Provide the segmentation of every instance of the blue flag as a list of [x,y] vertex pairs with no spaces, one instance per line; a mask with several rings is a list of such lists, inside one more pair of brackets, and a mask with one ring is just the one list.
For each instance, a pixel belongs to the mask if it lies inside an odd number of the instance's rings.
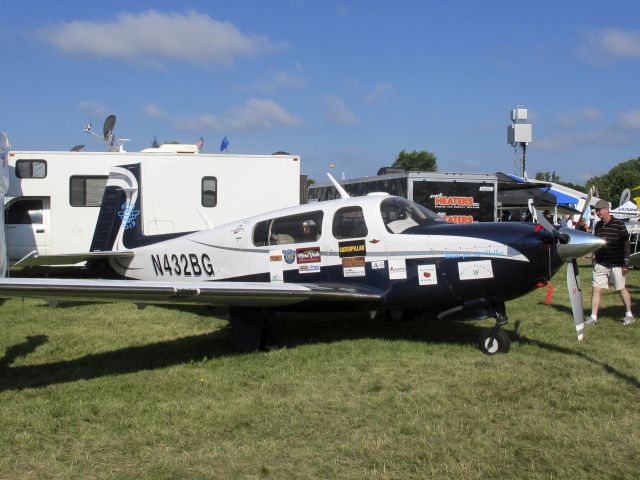
[[220,151],[222,152],[228,148],[229,144],[229,142],[226,135],[225,136],[222,141],[220,147]]

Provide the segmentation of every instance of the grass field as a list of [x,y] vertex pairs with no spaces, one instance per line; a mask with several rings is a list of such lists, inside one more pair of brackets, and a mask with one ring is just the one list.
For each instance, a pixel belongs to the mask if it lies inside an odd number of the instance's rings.
[[[584,342],[576,342],[562,270],[555,278],[556,290],[551,306],[544,306],[545,288],[507,305],[510,322],[505,329],[513,341],[510,354],[487,357],[473,345],[480,330],[494,323],[489,320],[467,323],[445,322],[430,318],[396,324],[381,317],[371,321],[367,314],[279,315],[281,349],[263,353],[235,355],[228,346],[229,326],[205,309],[147,308],[139,311],[131,304],[49,306],[39,300],[10,300],[0,308],[0,475],[1,479],[97,478],[139,479],[257,478],[418,478],[495,479],[640,478],[640,323],[623,328],[621,302],[615,292],[604,294],[600,325],[587,329]],[[640,314],[640,272],[630,272],[628,280],[636,309]],[[591,289],[583,280],[587,308]],[[589,280],[589,267],[580,269],[584,280]]]

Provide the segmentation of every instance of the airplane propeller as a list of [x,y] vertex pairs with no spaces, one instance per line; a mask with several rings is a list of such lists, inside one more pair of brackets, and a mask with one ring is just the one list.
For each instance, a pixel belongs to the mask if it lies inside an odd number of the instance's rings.
[[[555,228],[544,216],[540,216],[537,221],[542,227],[553,235],[557,243],[557,251],[560,258],[567,261],[567,285],[576,331],[578,341],[584,339],[584,314],[583,299],[577,258],[591,253],[605,244],[604,240],[582,231],[573,229],[566,227]],[[591,191],[587,197],[580,216],[583,217],[585,212],[589,205],[592,196]]]

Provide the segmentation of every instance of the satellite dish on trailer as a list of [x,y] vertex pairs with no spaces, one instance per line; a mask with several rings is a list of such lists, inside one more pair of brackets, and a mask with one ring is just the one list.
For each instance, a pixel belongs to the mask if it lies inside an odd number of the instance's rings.
[[91,122],[84,127],[85,132],[91,135],[106,141],[108,145],[107,151],[111,152],[124,151],[123,144],[130,139],[115,139],[113,132],[116,121],[116,116],[112,114],[106,118],[103,127],[103,137],[93,131]]
[[105,120],[103,127],[103,133],[105,140],[108,140],[113,134],[114,127],[116,122],[116,116],[112,114],[108,116]]
[[621,194],[620,201],[619,205],[621,206],[622,205],[631,199],[631,193],[629,188],[625,188],[622,192]]
[[74,152],[78,152],[82,150],[85,146],[84,144],[79,144],[81,145],[77,145],[71,148],[70,151]]

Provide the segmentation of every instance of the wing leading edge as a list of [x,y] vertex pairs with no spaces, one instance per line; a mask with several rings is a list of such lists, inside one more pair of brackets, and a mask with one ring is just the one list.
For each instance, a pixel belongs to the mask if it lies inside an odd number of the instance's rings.
[[343,284],[339,283],[307,284],[246,282],[161,282],[130,280],[101,280],[0,278],[0,298],[19,297],[26,297],[61,300],[110,302],[115,301],[126,301],[144,303],[256,307],[281,307],[307,302],[322,303],[326,302],[345,303],[376,304],[383,301],[383,293],[379,290],[365,285]]

